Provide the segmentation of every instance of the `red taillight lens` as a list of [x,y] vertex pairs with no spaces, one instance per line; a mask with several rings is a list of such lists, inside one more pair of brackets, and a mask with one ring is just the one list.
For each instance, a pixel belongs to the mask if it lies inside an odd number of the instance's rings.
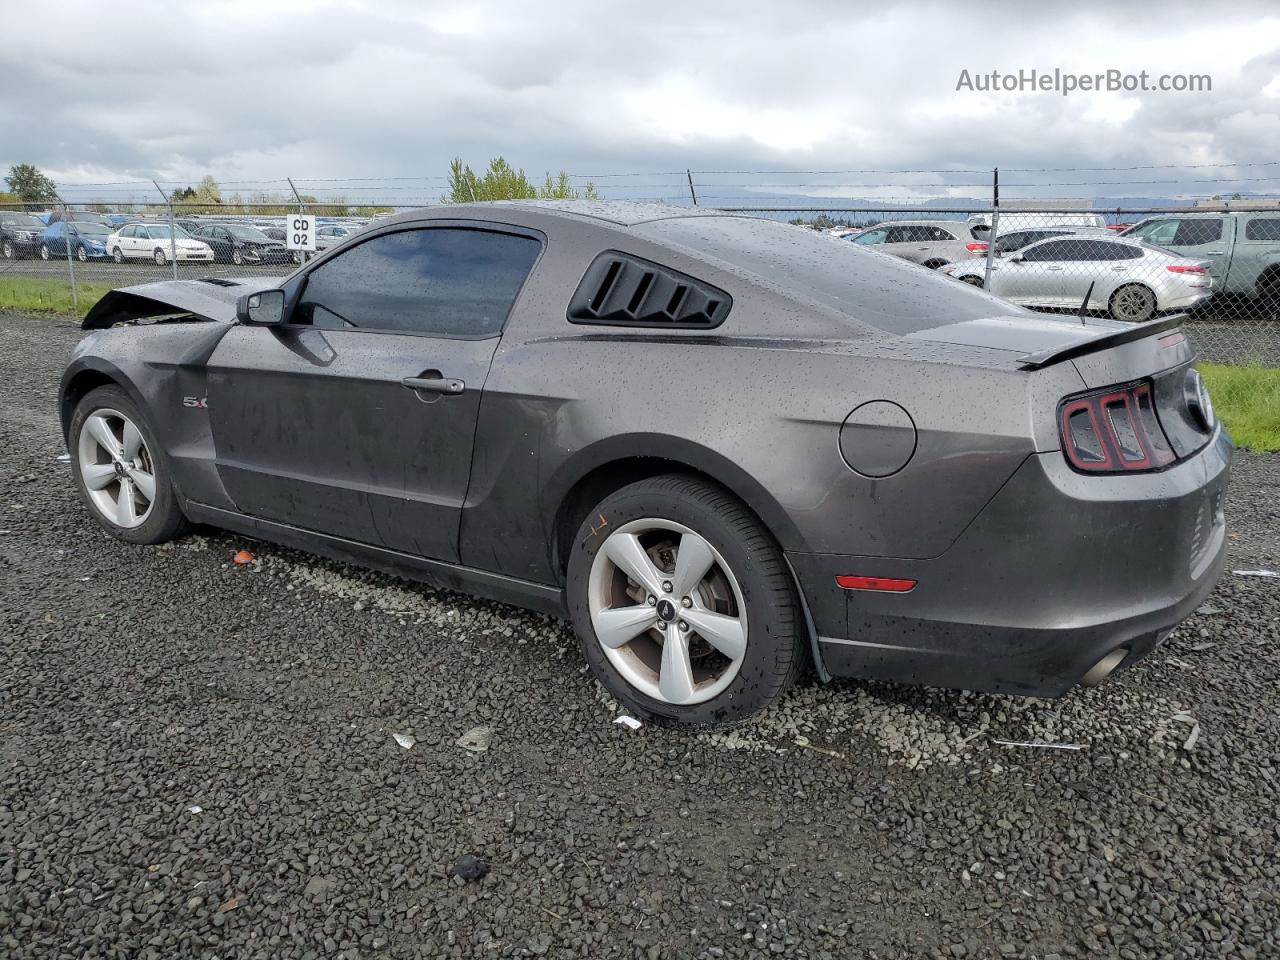
[[1165,268],[1170,272],[1185,274],[1207,274],[1206,268],[1202,266],[1194,265],[1185,266],[1181,265],[1170,265]]
[[988,244],[983,242],[971,242],[966,245],[967,250],[974,253],[985,252],[988,250]]
[[840,575],[836,577],[836,584],[844,589],[881,592],[902,593],[908,592],[916,586],[917,581],[913,579],[889,578],[853,575]]
[[1133,472],[1159,469],[1176,459],[1155,411],[1150,381],[1144,381],[1065,400],[1059,410],[1063,447],[1068,460],[1076,470],[1097,473]]

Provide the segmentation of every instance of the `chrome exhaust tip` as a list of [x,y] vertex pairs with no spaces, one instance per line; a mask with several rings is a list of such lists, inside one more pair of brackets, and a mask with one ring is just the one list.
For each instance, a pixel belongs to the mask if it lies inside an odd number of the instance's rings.
[[1125,659],[1129,652],[1128,648],[1120,648],[1110,652],[1096,663],[1081,679],[1081,684],[1088,687],[1093,687],[1098,685],[1110,675]]

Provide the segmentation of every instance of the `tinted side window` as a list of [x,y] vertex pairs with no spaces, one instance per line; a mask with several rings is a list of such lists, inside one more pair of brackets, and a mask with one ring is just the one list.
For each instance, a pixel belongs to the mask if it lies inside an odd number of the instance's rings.
[[1177,230],[1172,242],[1172,246],[1194,246],[1218,241],[1221,237],[1223,220],[1219,218],[1211,218],[1207,219],[1197,218],[1179,221]]
[[401,331],[449,336],[488,336],[500,332],[511,307],[540,250],[539,242],[527,237],[470,229],[428,228],[380,235],[350,248],[310,273],[298,307],[298,322],[333,328]]
[[1246,225],[1246,239],[1253,240],[1280,241],[1280,219],[1253,219]]
[[1074,260],[1084,259],[1077,253],[1078,242],[1069,240],[1059,240],[1044,243],[1038,246],[1027,249],[1023,255],[1024,260],[1030,262]]

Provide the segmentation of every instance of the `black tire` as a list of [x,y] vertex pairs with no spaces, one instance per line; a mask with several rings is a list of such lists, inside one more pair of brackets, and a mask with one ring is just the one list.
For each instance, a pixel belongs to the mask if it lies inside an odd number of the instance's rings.
[[115,263],[120,264],[124,263],[124,258],[121,247],[116,246],[112,252],[112,256]]
[[924,263],[924,266],[929,269],[936,270],[948,265],[948,261],[942,260],[931,260]]
[[76,255],[77,260],[81,262],[86,262],[88,258],[87,249],[83,244],[77,246]]
[[51,259],[51,254],[47,245],[42,243],[39,249],[40,255],[42,260],[47,261]]
[[1157,301],[1154,292],[1144,285],[1136,282],[1120,286],[1112,295],[1108,304],[1108,314],[1113,319],[1126,322],[1144,322],[1151,319],[1156,311]]
[[984,287],[984,282],[982,278],[974,275],[967,275],[961,278],[962,282],[972,285],[980,289]]
[[158,246],[153,252],[153,259],[156,265],[164,266],[167,262],[167,258],[163,248]]
[[[636,482],[614,492],[592,509],[576,534],[569,552],[566,589],[569,610],[584,656],[597,680],[635,715],[660,724],[707,728],[733,725],[776,702],[796,679],[806,661],[807,643],[793,582],[779,546],[757,517],[735,497],[712,483],[682,475],[665,475]],[[705,702],[679,705],[647,696],[625,680],[605,655],[592,626],[587,589],[593,562],[609,536],[608,531],[647,517],[673,521],[697,533],[719,552],[737,579],[746,609],[747,649],[736,677],[720,694]]]
[[[88,512],[103,528],[120,540],[136,544],[158,544],[170,541],[185,531],[189,525],[182,512],[172,481],[172,468],[166,453],[160,445],[148,420],[123,389],[109,384],[92,390],[77,404],[71,420],[68,446],[73,475],[77,490]],[[135,527],[120,527],[106,519],[90,501],[81,473],[78,452],[80,434],[86,420],[96,411],[104,408],[117,411],[126,416],[137,426],[151,455],[156,481],[156,497],[152,504],[151,513],[143,523]]]

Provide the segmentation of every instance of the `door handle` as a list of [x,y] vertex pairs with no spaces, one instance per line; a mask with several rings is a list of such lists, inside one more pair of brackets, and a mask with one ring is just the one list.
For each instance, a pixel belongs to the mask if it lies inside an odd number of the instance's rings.
[[454,395],[462,394],[466,387],[462,380],[440,377],[406,377],[401,380],[402,385],[416,391]]
[[1209,251],[1204,251],[1202,255],[1209,256],[1222,255],[1223,251],[1221,250],[1211,250]]
[[1060,271],[1064,269],[1062,266],[1048,266],[1046,269],[1049,271]]

